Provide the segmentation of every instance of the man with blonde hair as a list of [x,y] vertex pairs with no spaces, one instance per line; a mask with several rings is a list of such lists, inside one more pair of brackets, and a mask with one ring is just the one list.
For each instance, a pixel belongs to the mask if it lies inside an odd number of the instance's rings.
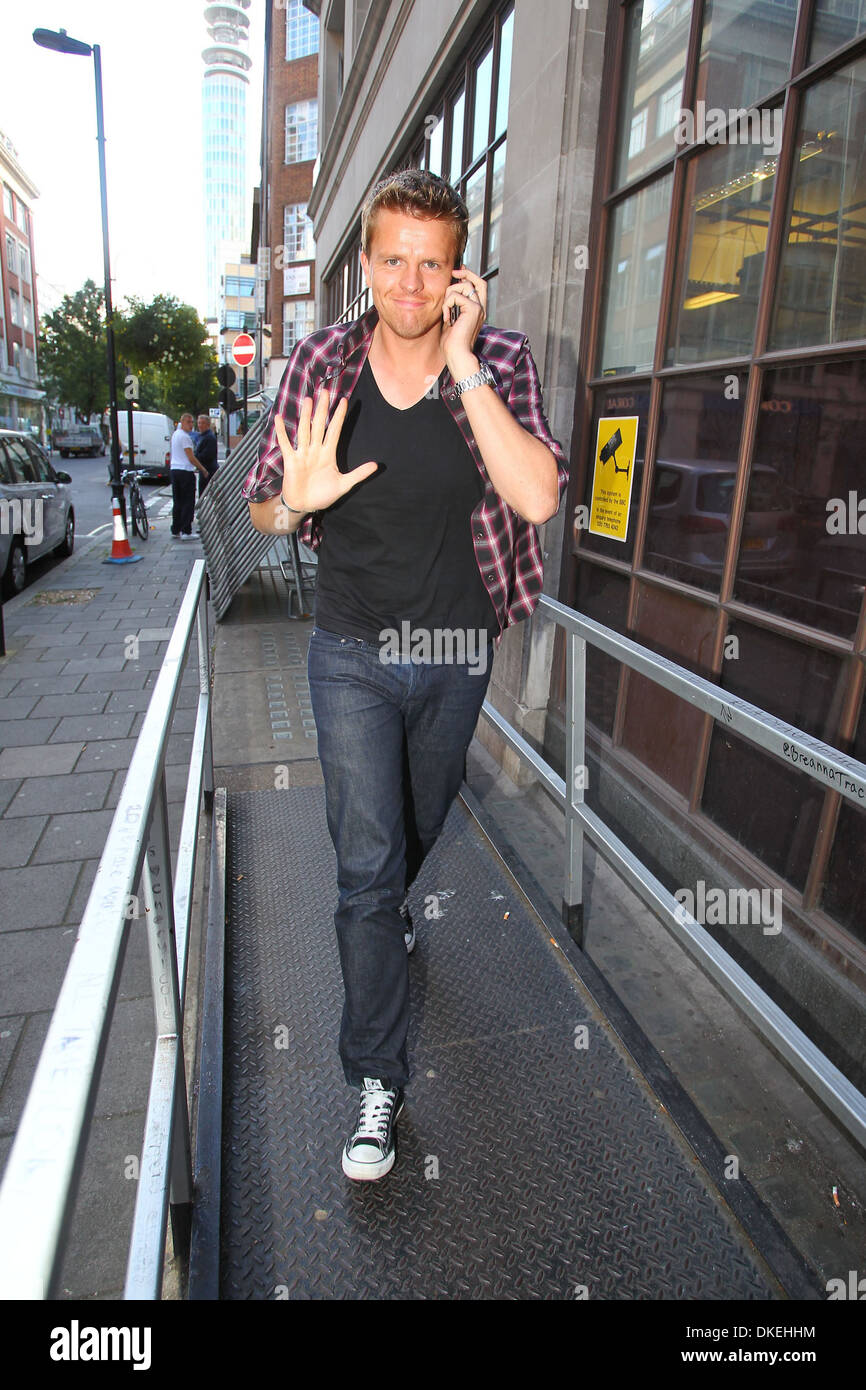
[[[485,326],[486,281],[461,264],[468,233],[467,207],[455,189],[431,173],[409,168],[382,180],[370,193],[362,213],[362,263],[375,306],[357,321],[318,330],[295,346],[286,367],[259,456],[243,487],[254,526],[269,535],[295,531],[319,553],[315,627],[310,638],[309,681],[324,780],[327,818],[336,853],[339,897],[335,920],[345,991],[339,1049],[346,1081],[359,1089],[358,1117],[342,1152],[342,1171],[354,1180],[378,1180],[395,1161],[394,1128],[409,1075],[406,1045],[409,993],[407,956],[416,942],[407,892],[438,836],[462,781],[464,761],[489,681],[493,648],[505,627],[531,614],[542,590],[542,557],[536,527],[556,513],[567,479],[563,455],[545,420],[537,372],[525,335]],[[395,633],[409,638],[395,651]]]

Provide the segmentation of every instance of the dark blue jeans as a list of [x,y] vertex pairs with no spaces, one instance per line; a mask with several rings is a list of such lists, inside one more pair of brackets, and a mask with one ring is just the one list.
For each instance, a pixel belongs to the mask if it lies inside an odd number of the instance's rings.
[[310,641],[308,675],[325,785],[327,821],[337,857],[338,905],[334,917],[345,990],[339,1051],[347,1083],[359,1086],[364,1077],[377,1077],[390,1086],[403,1087],[409,1079],[407,1052],[409,977],[400,904],[439,834],[462,781],[465,759],[489,681],[494,645],[487,646],[486,661],[473,664],[382,664],[378,645],[314,628]]

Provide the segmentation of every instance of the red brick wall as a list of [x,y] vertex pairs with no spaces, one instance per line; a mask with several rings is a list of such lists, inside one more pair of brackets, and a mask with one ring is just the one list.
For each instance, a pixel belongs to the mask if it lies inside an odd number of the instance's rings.
[[[283,270],[274,266],[276,248],[283,244],[284,207],[290,204],[307,202],[311,191],[314,160],[287,166],[284,162],[285,144],[285,108],[289,103],[317,98],[318,54],[286,62],[286,10],[275,6],[271,0],[272,8],[272,45],[269,57],[269,109],[267,113],[270,168],[263,173],[270,185],[269,225],[266,230],[272,261],[268,306],[271,325],[271,356],[283,357]],[[312,265],[310,294],[298,298],[315,298],[315,269]]]

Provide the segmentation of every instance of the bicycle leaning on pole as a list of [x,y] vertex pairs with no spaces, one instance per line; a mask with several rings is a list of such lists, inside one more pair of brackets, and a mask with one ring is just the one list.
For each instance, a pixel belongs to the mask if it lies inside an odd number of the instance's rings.
[[145,503],[139,485],[140,473],[133,468],[127,468],[121,472],[121,481],[124,485],[128,484],[130,491],[130,504],[129,513],[133,529],[142,540],[147,540],[149,531],[149,523]]

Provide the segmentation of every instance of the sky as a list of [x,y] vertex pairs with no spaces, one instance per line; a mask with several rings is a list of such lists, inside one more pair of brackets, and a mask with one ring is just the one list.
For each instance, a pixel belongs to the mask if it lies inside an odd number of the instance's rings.
[[[70,36],[101,47],[112,296],[118,306],[131,294],[147,301],[158,293],[173,294],[205,314],[205,268],[202,216],[201,95],[204,64],[200,54],[209,41],[201,0],[11,0],[3,6],[3,75],[0,84],[0,128],[17,150],[18,161],[41,194],[33,201],[34,251],[40,312],[47,312],[91,277],[100,287],[104,281],[93,59],[40,49],[32,40],[33,28],[65,29]],[[249,51],[253,64],[247,96],[248,209],[258,180],[265,0],[252,0]]]

